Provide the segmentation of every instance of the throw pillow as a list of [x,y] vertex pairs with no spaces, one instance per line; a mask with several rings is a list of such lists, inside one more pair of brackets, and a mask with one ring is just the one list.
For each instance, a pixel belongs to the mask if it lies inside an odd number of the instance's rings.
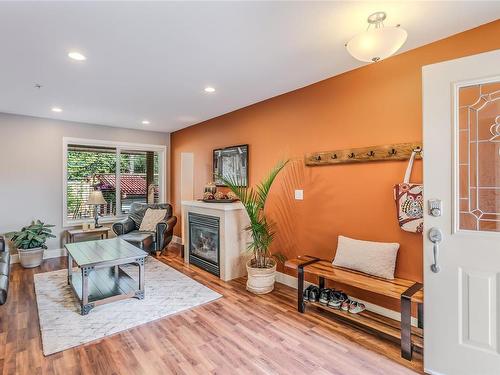
[[347,268],[368,274],[388,279],[394,279],[395,268],[397,253],[400,245],[397,243],[389,243],[365,241],[353,239],[339,235],[338,240],[337,252],[333,261],[333,265]]
[[167,211],[166,209],[154,209],[148,208],[145,214],[140,226],[139,231],[156,231],[156,225],[166,217]]

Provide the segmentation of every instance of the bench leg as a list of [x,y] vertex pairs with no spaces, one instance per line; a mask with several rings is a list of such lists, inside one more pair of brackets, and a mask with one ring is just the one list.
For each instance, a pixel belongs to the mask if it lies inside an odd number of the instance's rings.
[[423,305],[422,303],[418,303],[418,328],[424,329],[424,324],[423,319],[424,321],[423,310]]
[[298,266],[298,287],[297,289],[298,293],[297,298],[298,296],[298,310],[300,313],[304,313],[305,309],[304,301],[303,297],[304,287],[304,272],[303,267]]
[[408,298],[402,294],[401,299],[401,355],[404,359],[411,360],[412,358],[411,330],[411,298]]
[[319,288],[322,289],[325,287],[325,281],[324,277],[319,277]]

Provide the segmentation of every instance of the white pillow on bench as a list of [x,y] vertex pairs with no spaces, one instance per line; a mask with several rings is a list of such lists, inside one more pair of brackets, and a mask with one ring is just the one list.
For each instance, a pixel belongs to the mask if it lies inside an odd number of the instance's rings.
[[339,235],[337,249],[335,257],[333,261],[333,265],[351,269],[371,275],[389,279],[394,279],[395,268],[397,253],[400,245],[397,243],[391,243],[375,242],[358,240]]

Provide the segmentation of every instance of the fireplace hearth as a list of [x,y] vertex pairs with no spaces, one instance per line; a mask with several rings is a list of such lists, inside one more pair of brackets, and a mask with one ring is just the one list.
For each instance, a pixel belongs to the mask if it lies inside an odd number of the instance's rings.
[[188,216],[189,228],[189,262],[200,267],[217,276],[220,276],[220,221],[219,217],[212,216],[190,212]]

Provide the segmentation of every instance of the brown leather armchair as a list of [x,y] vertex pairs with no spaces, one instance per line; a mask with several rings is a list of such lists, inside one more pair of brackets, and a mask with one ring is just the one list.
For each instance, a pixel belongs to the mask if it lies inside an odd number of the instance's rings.
[[[173,229],[178,219],[172,215],[173,210],[171,204],[151,204],[135,202],[131,206],[129,215],[126,219],[116,222],[111,226],[115,234],[126,241],[148,252],[161,252],[171,241],[173,237]],[[167,211],[164,219],[157,224],[156,228],[156,232],[152,231],[139,231],[141,223],[148,208],[155,209],[166,209]]]

